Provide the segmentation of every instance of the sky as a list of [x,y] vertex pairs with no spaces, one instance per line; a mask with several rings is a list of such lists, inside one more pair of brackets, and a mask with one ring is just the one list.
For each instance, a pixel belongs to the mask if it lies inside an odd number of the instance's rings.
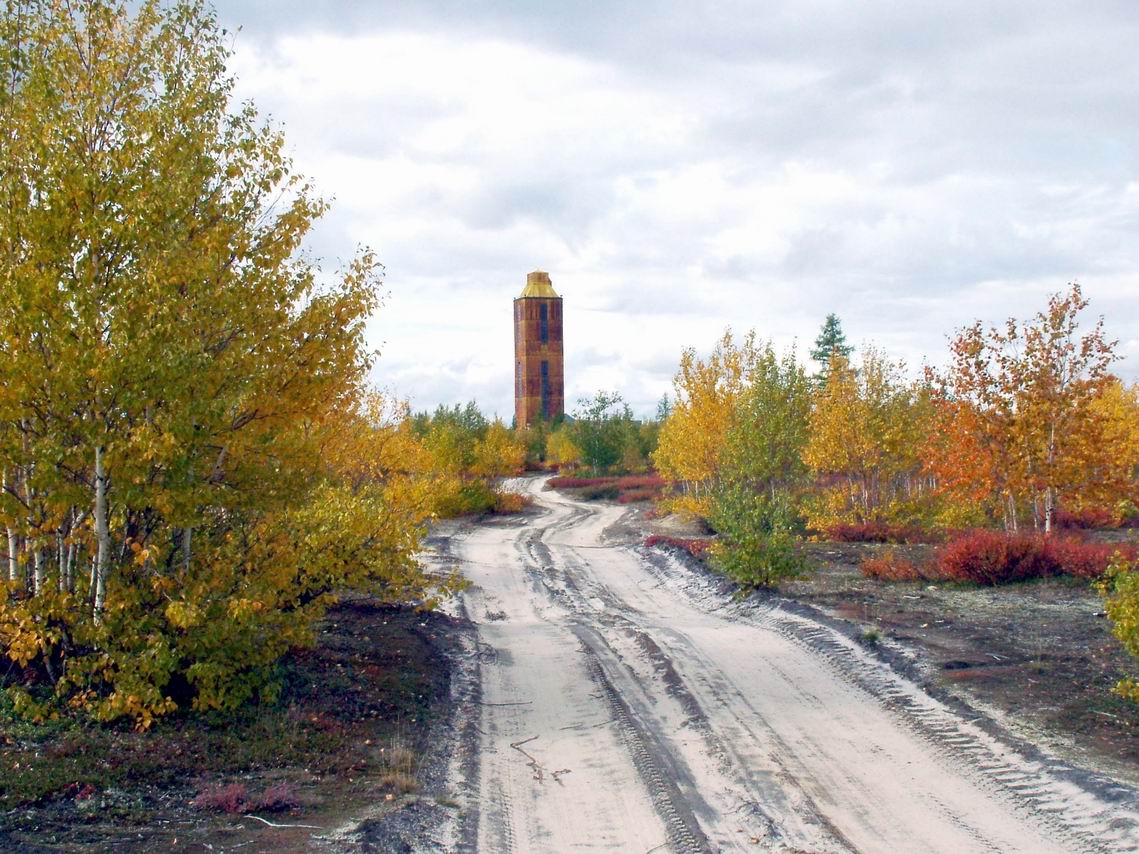
[[1115,372],[1139,380],[1139,4],[1124,2],[864,2],[805,0],[793,2],[423,0],[413,3],[275,0],[217,0],[218,18],[233,35],[237,95],[283,126],[294,163],[334,205],[313,233],[309,249],[331,271],[369,245],[386,265],[385,301],[368,326],[369,342],[381,350],[374,381],[419,409],[471,400],[509,421],[513,412],[512,302],[532,269],[547,270],[564,301],[567,406],[601,389],[619,391],[638,414],[649,415],[670,385],[683,347],[707,353],[727,325],[806,355],[828,311],[839,314],[850,344],[874,344],[916,369],[945,362],[949,334],[968,323],[1031,316],[1070,281],[1078,281],[1122,356]]

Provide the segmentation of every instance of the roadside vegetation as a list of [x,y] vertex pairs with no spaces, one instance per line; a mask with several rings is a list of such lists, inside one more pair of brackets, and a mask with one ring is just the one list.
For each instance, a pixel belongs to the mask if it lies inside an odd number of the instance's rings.
[[[50,832],[58,842],[104,842],[159,811],[285,810],[355,795],[330,790],[354,780],[402,791],[414,783],[410,762],[447,674],[442,640],[425,641],[426,611],[462,585],[457,576],[427,573],[416,557],[432,518],[525,510],[527,498],[502,491],[502,478],[522,470],[526,448],[512,430],[468,405],[419,415],[367,385],[376,356],[364,344],[364,323],[381,306],[383,267],[367,248],[337,271],[323,271],[301,246],[328,206],[289,162],[282,133],[232,97],[234,82],[226,71],[231,41],[204,2],[93,0],[89,3],[11,2],[0,15],[0,672],[0,848],[6,831]],[[383,745],[400,736],[404,759],[392,763]]]
[[[706,358],[686,349],[674,380],[675,402],[659,429],[659,445],[652,458],[659,476],[672,485],[654,512],[683,514],[712,530],[713,536],[662,536],[649,541],[686,548],[745,587],[773,587],[809,571],[813,564],[807,544],[813,541],[905,545],[932,544],[918,556],[898,548],[866,553],[861,570],[867,578],[885,582],[943,582],[987,586],[1062,577],[1100,585],[1119,641],[1134,655],[1137,641],[1135,565],[1139,547],[1098,533],[1135,526],[1139,513],[1139,390],[1111,374],[1117,345],[1104,336],[1103,322],[1081,323],[1087,302],[1074,284],[1031,319],[988,328],[978,321],[952,339],[947,367],[912,376],[905,365],[869,345],[856,358],[835,315],[829,315],[810,354],[819,370],[810,376],[794,351],[779,353],[750,334],[739,339],[726,331]],[[1134,698],[1135,682],[1124,679],[1116,688]]]

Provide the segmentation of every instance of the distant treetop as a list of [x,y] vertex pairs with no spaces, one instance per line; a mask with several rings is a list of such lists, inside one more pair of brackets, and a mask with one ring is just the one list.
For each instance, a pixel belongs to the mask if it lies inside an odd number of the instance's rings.
[[853,353],[853,347],[847,344],[840,320],[836,314],[830,312],[825,320],[810,352],[811,358],[822,366],[824,371],[832,358],[836,354],[847,358]]
[[847,361],[853,351],[853,347],[848,345],[839,319],[835,313],[829,313],[825,320],[810,352],[810,356],[820,367],[814,378],[817,383],[825,384],[829,375],[832,361],[837,358]]

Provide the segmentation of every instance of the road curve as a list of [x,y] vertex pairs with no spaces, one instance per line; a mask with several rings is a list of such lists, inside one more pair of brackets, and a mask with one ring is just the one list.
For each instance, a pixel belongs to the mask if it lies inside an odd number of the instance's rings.
[[837,631],[777,604],[734,603],[706,579],[674,560],[608,542],[605,530],[620,518],[624,508],[579,503],[541,488],[545,481],[531,478],[515,486],[532,492],[542,513],[523,522],[477,526],[452,541],[453,556],[472,585],[464,595],[465,609],[478,628],[478,706],[471,716],[475,755],[455,789],[467,791],[465,829],[453,846],[482,852],[599,850],[652,851],[968,852],[1139,851],[1139,810],[1127,789],[1093,790],[1038,756],[1029,757],[990,734],[993,730],[930,697]]

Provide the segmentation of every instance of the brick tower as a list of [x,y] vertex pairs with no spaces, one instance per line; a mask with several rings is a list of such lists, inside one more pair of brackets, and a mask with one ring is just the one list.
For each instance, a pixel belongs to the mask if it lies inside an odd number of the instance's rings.
[[519,297],[514,300],[515,374],[515,424],[520,427],[529,426],[539,419],[552,420],[564,414],[563,328],[562,319],[562,300],[553,289],[548,272],[536,271],[528,274],[526,285]]

